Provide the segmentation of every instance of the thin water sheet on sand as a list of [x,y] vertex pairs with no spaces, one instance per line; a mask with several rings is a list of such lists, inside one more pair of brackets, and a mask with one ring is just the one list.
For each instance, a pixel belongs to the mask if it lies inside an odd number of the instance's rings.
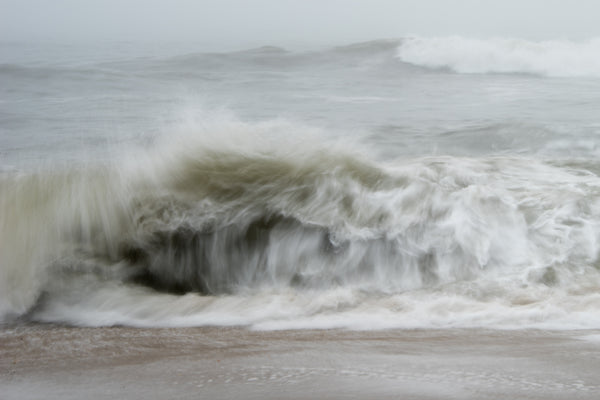
[[242,328],[189,328],[167,329],[103,328],[77,328],[46,325],[4,327],[0,332],[0,385],[3,399],[110,399],[117,398],[140,399],[276,399],[280,398],[301,399],[323,398],[336,399],[364,398],[471,399],[523,398],[532,399],[595,399],[600,388],[597,379],[600,368],[600,334],[596,331],[555,332],[534,330],[509,331],[477,330],[396,330],[359,332],[334,330],[312,331],[253,331]]

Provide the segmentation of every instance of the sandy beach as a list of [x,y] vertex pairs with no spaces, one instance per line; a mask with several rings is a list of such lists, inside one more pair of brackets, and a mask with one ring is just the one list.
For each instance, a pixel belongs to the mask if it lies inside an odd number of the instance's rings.
[[524,398],[531,399],[595,399],[598,393],[597,375],[600,371],[600,331],[549,332],[536,330],[518,331],[464,330],[401,330],[357,332],[332,330],[320,331],[252,331],[242,328],[141,329],[129,328],[77,328],[46,325],[4,327],[0,333],[0,385],[3,399],[110,399],[117,398],[140,399],[349,399],[353,398],[470,399]]

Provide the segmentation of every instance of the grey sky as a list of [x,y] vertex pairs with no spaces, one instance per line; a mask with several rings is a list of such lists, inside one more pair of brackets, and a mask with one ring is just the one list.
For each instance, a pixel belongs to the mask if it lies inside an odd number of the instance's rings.
[[480,37],[497,36],[519,37],[529,39],[583,39],[600,36],[600,0],[317,0],[66,0],[0,0],[0,38],[7,40],[85,41],[89,40],[162,41],[192,41],[225,46],[270,44],[279,45],[339,44],[379,38],[396,38],[411,34],[438,36],[451,34]]

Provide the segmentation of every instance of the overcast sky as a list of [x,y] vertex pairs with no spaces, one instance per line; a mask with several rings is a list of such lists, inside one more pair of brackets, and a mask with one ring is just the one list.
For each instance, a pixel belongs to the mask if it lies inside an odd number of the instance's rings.
[[341,44],[380,38],[396,38],[412,34],[427,36],[459,35],[481,37],[499,36],[532,39],[568,39],[579,40],[600,36],[600,0],[313,0],[12,0],[0,0],[0,39],[14,41],[46,40],[64,42],[93,40],[114,41],[192,41],[227,46],[272,44],[285,45]]

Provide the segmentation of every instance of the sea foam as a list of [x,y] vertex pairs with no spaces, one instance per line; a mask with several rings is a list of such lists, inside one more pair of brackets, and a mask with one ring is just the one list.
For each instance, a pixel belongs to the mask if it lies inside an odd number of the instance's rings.
[[452,36],[434,38],[414,37],[405,39],[398,48],[397,56],[401,61],[423,67],[448,69],[460,73],[482,74],[489,73],[518,73],[557,77],[600,77],[600,38],[578,42],[565,40],[543,41],[537,42],[520,39],[497,38],[489,39],[480,39]]

